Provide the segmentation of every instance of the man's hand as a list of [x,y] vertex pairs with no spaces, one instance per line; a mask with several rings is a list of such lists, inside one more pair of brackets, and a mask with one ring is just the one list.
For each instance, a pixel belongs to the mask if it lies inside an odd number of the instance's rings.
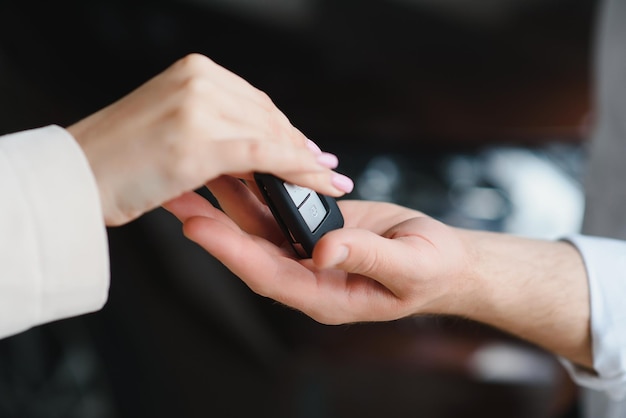
[[346,227],[328,233],[316,244],[312,259],[300,260],[294,256],[268,209],[237,179],[222,177],[208,184],[225,213],[217,209],[197,194],[187,194],[165,205],[184,223],[184,233],[220,260],[256,292],[300,310],[320,322],[328,324],[390,320],[416,314],[450,314],[466,317],[494,326],[528,340],[584,366],[591,367],[590,309],[586,270],[576,249],[567,243],[527,239],[510,235],[452,228],[416,211],[387,203],[355,201],[339,201]]
[[421,312],[438,312],[446,307],[457,306],[456,297],[458,288],[469,275],[465,270],[468,266],[465,243],[455,235],[454,230],[418,212],[392,204],[375,202],[339,201],[346,227],[327,233],[316,245],[312,259],[302,260],[296,258],[268,210],[239,180],[223,177],[207,184],[228,216],[215,208],[200,196],[188,193],[165,206],[183,221],[185,234],[219,259],[256,292],[300,310],[322,323],[333,324],[361,321],[390,320]]

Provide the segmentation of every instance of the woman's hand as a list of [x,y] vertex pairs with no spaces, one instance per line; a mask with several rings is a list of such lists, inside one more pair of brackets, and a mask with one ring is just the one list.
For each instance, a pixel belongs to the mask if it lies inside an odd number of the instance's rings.
[[322,152],[289,122],[266,95],[239,77],[201,55],[193,54],[182,59],[119,101],[69,127],[69,131],[81,146],[94,172],[107,225],[123,224],[175,197],[201,186],[207,181],[225,173],[248,178],[253,171],[270,172],[288,181],[312,188],[326,194],[338,196],[352,189],[352,181],[331,170],[337,166],[336,156]]

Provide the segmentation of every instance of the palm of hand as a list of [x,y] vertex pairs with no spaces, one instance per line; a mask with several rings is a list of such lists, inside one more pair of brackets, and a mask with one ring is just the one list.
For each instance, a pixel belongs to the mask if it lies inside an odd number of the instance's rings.
[[[312,259],[301,260],[296,258],[267,209],[244,185],[233,179],[222,178],[209,185],[226,213],[220,212],[198,195],[186,195],[167,205],[168,209],[183,221],[186,235],[199,244],[221,261],[254,291],[302,311],[321,323],[334,324],[361,321],[388,320],[430,310],[449,293],[448,277],[454,277],[462,265],[463,245],[450,228],[416,211],[388,203],[357,201],[339,201],[345,221],[345,228],[327,233],[317,244]],[[346,260],[336,265],[333,261],[347,246],[350,254]]]

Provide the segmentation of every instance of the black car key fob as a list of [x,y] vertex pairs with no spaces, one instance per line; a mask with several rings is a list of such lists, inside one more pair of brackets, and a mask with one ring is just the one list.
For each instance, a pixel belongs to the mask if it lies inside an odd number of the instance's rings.
[[317,193],[310,189],[288,183],[270,174],[255,173],[254,178],[267,204],[284,234],[299,257],[304,258],[310,258],[315,245],[322,236],[329,231],[343,227],[344,222],[343,217],[334,198]]

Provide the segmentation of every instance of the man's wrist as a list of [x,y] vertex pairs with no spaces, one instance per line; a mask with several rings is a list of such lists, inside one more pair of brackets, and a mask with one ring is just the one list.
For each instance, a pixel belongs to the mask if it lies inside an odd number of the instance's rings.
[[458,285],[461,292],[457,305],[460,309],[455,313],[499,328],[532,342],[584,366],[591,366],[591,342],[589,326],[589,294],[585,266],[576,248],[565,242],[536,240],[498,233],[459,230],[459,233],[469,245],[468,254],[469,265],[463,285]]

